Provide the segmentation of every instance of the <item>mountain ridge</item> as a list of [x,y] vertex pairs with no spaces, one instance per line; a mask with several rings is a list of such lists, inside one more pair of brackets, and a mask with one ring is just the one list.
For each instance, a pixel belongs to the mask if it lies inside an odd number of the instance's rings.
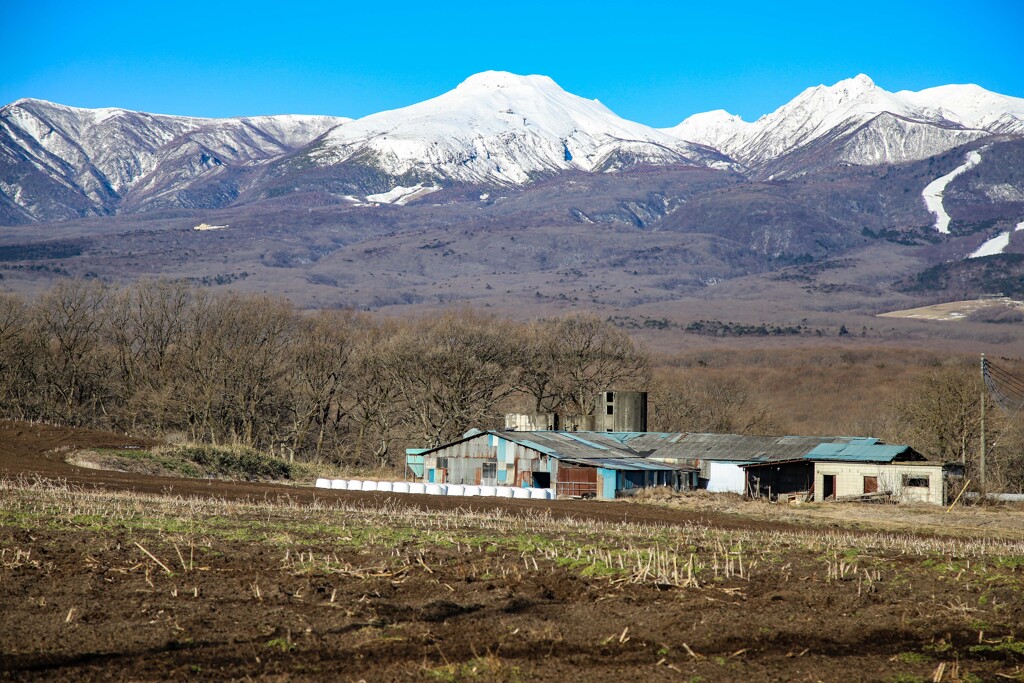
[[568,173],[613,173],[637,166],[691,166],[744,174],[757,182],[791,178],[828,168],[897,164],[929,158],[984,139],[1024,137],[1024,99],[992,93],[977,86],[952,85],[890,94],[864,75],[806,89],[783,106],[751,123],[722,110],[693,115],[671,129],[656,129],[620,117],[598,101],[568,93],[546,76],[490,71],[472,75],[450,91],[420,103],[355,119],[310,115],[280,115],[216,119],[155,114],[116,108],[82,109],[25,97],[0,108],[0,223],[14,224],[171,209],[221,209],[237,203],[295,197],[297,201],[342,204],[415,203],[445,187],[479,188],[479,196],[501,187],[526,187],[540,179]]
[[891,153],[881,157],[868,151],[862,157],[852,153],[838,160],[856,164],[897,163],[925,158],[987,135],[1024,135],[1024,99],[993,93],[973,84],[939,86],[916,92],[903,90],[894,94],[877,86],[870,77],[861,74],[830,86],[820,85],[808,88],[774,111],[748,122],[723,110],[694,114],[674,127],[663,130],[684,139],[688,137],[721,150],[755,171],[841,130],[850,130],[870,123],[885,114],[922,126],[934,126],[933,134],[920,136],[930,140],[929,144],[908,147],[901,144],[902,130],[875,130],[875,138],[887,140]]

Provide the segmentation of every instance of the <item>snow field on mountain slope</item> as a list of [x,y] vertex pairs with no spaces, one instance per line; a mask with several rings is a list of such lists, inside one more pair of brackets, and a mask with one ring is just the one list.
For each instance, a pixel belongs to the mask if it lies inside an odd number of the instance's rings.
[[949,234],[950,217],[943,208],[943,197],[945,189],[949,183],[959,175],[980,163],[982,158],[979,152],[973,151],[968,154],[965,163],[959,166],[949,173],[929,183],[922,192],[922,196],[929,211],[936,216],[934,227],[937,231],[943,234]]

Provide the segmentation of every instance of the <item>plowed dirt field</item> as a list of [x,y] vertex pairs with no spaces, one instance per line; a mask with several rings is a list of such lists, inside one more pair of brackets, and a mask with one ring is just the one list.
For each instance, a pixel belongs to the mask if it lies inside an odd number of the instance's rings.
[[0,680],[408,680],[933,681],[1005,680],[1024,676],[1024,539],[925,536],[747,518],[742,515],[585,501],[484,501],[323,491],[302,487],[160,478],[76,468],[64,462],[70,448],[117,447],[145,443],[111,434],[6,422],[0,428]]

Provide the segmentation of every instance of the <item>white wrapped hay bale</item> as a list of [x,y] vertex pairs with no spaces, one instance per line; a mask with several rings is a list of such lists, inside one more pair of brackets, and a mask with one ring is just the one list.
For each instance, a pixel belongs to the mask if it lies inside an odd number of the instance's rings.
[[392,492],[394,486],[393,482],[382,481],[377,483],[377,490],[384,492]]
[[410,486],[409,492],[412,494],[426,494],[426,484],[419,482],[410,483]]
[[392,491],[395,493],[410,493],[410,482],[395,482],[392,487]]
[[493,497],[497,495],[496,491],[496,487],[492,486],[488,486],[484,485],[479,487],[479,495],[483,497]]
[[462,495],[466,497],[476,496],[480,496],[480,486],[474,485],[465,485]]
[[330,480],[329,488],[340,490],[345,490],[348,484],[347,480],[341,479]]
[[428,495],[446,495],[447,487],[441,484],[430,484],[426,484],[425,493]]
[[529,495],[530,499],[547,500],[549,489],[542,489],[534,488],[529,490]]
[[452,484],[448,484],[446,495],[451,496],[464,496],[465,487],[464,485]]
[[315,488],[323,488],[327,489],[331,488],[331,480],[323,478],[317,478],[315,484]]
[[530,499],[530,490],[527,488],[518,487],[520,488],[513,488],[512,492],[514,498],[521,499]]
[[510,498],[514,497],[514,489],[511,487],[504,486],[496,487],[496,497]]

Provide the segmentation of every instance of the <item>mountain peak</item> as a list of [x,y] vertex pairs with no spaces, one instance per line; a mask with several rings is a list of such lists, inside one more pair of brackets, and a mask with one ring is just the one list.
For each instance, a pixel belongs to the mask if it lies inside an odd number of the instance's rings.
[[750,125],[739,116],[734,115],[723,109],[717,109],[692,115],[673,128],[664,129],[665,132],[677,138],[714,147],[722,144],[732,136]]
[[485,71],[473,75],[465,79],[457,88],[458,90],[477,89],[490,89],[514,87],[528,87],[545,89],[552,88],[562,90],[550,77],[541,75],[528,75],[524,76],[503,71]]
[[371,115],[332,130],[310,154],[316,164],[326,166],[346,163],[350,159],[374,159],[377,170],[393,178],[413,175],[420,179],[520,185],[540,177],[567,170],[607,170],[639,163],[690,163],[705,164],[727,163],[721,154],[702,149],[644,125],[622,119],[596,100],[586,99],[565,91],[547,76],[533,75],[524,76],[500,71],[488,71],[471,76],[453,90],[404,108]]
[[855,83],[860,86],[865,87],[875,87],[875,83],[870,77],[865,74],[861,73],[851,79],[846,79],[846,81],[841,81],[841,83],[847,82],[851,82]]
[[847,103],[866,102],[884,99],[891,94],[876,85],[872,79],[863,73],[854,77],[841,80],[830,86],[822,85],[805,90],[796,100],[817,99],[829,103],[825,106],[834,107],[840,107]]

